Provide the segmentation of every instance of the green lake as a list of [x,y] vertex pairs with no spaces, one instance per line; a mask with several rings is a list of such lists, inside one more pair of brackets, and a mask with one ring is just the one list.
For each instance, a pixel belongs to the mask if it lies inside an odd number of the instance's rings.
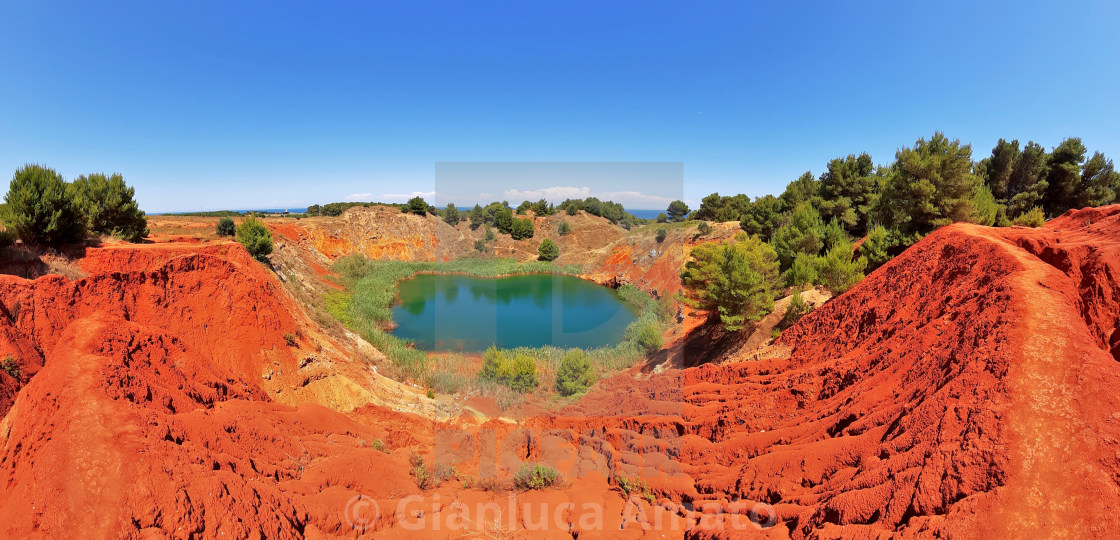
[[622,301],[613,289],[571,276],[540,274],[495,278],[479,278],[457,275],[423,274],[399,283],[398,301],[392,308],[392,319],[397,326],[392,333],[396,336],[414,341],[417,347],[426,350],[482,351],[494,344],[501,348],[552,346],[586,348],[617,344],[622,341],[625,328],[637,318],[634,309]]

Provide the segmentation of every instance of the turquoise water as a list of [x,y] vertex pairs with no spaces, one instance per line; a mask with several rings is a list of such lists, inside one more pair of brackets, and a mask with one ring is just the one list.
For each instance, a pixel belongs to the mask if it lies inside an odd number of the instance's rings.
[[625,329],[636,317],[634,310],[621,301],[614,290],[573,276],[540,274],[497,278],[476,278],[467,276],[428,274],[400,282],[397,304],[392,308],[392,319],[398,326],[392,331],[395,336],[415,341],[417,347],[426,350],[482,351],[494,344],[501,348],[552,346],[585,348],[616,344],[622,340]]

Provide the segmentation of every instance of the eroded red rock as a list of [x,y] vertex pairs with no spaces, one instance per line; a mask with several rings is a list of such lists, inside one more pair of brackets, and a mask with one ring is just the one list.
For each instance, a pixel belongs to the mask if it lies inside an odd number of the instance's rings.
[[[184,537],[413,537],[510,536],[545,538],[770,538],[912,536],[990,537],[1072,535],[1107,536],[1119,526],[1120,367],[1117,356],[1120,299],[1120,206],[1070,212],[1039,229],[996,229],[959,224],[939,230],[782,333],[789,356],[652,373],[634,369],[602,382],[584,400],[517,425],[496,418],[480,425],[464,417],[442,421],[376,404],[329,408],[284,396],[305,383],[311,340],[334,350],[342,346],[320,335],[272,274],[231,243],[90,250],[82,263],[85,279],[0,277],[0,354],[18,356],[25,375],[20,382],[0,373],[0,403],[7,412],[0,427],[0,536]],[[502,485],[526,461],[550,462],[569,477],[561,488],[516,494],[482,485],[489,478]],[[413,451],[454,468],[457,476],[426,492],[417,488],[409,460]],[[617,477],[642,480],[650,491],[625,497]],[[336,354],[328,359],[336,371],[368,369]]]

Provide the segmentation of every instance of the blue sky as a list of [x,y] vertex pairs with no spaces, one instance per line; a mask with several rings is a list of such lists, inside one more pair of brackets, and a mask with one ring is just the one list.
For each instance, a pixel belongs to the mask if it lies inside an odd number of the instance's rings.
[[999,137],[1032,139],[1051,147],[1068,135],[1081,136],[1090,149],[1120,156],[1120,31],[1120,2],[1039,3],[909,2],[677,2],[107,2],[0,1],[0,171],[12,171],[25,162],[46,163],[70,178],[82,173],[119,171],[135,187],[142,207],[150,212],[226,208],[298,207],[370,193],[370,197],[434,191],[436,162],[682,162],[685,197],[693,202],[709,192],[775,194],[806,169],[819,172],[831,157],[868,150],[877,162],[890,162],[896,149],[938,129],[973,144],[977,154],[987,154]]

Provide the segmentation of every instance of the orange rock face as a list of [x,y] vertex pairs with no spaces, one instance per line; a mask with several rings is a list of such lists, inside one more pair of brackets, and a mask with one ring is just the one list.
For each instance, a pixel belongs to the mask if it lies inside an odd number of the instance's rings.
[[[556,413],[513,424],[501,420],[436,422],[388,407],[369,405],[345,412],[283,399],[300,378],[314,324],[285,296],[276,277],[234,244],[93,249],[82,262],[85,279],[0,277],[0,356],[13,355],[23,368],[20,381],[0,372],[0,483],[0,536],[103,537],[417,537],[648,538],[953,537],[1108,536],[1120,526],[1120,394],[1120,333],[1120,206],[1071,212],[1039,229],[946,226],[782,333],[790,356],[647,374],[635,369],[600,383],[592,393]],[[547,462],[569,478],[558,488],[514,493],[501,489],[524,462]],[[427,491],[418,489],[409,456],[415,450],[458,475]],[[637,254],[618,251],[603,258],[620,266]],[[642,275],[679,272],[672,264],[659,271],[654,257]],[[618,477],[640,480],[649,488],[627,490]]]

